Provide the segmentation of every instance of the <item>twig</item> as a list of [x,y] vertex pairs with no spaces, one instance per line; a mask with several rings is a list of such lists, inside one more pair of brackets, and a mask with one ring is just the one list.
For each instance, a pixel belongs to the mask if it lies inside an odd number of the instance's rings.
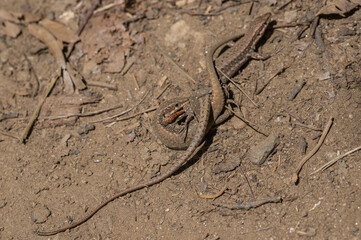
[[140,89],[139,85],[135,76],[133,72],[131,75],[133,80],[136,87],[136,89]]
[[313,38],[314,38],[314,34],[316,30],[317,25],[318,27],[319,20],[319,16],[316,16],[313,20],[310,27],[310,34],[309,36]]
[[217,68],[217,72],[218,71],[224,76],[232,83],[236,86],[235,87],[239,89],[251,102],[253,104],[258,108],[259,108],[259,105],[256,104],[244,90],[235,82],[229,77],[221,70]]
[[295,36],[296,37],[294,37],[288,42],[291,43],[292,43],[301,38],[302,34],[310,27],[310,22],[309,24],[304,26],[298,30]]
[[292,180],[295,184],[296,183],[298,182],[299,176],[298,176],[304,164],[317,152],[324,141],[332,125],[333,121],[333,117],[331,117],[328,122],[316,146],[302,159],[298,165],[296,171],[293,173]]
[[278,11],[284,8],[292,2],[295,0],[290,0],[288,1],[280,6],[280,7],[277,8],[277,12]]
[[38,119],[41,120],[52,120],[65,118],[74,117],[86,117],[93,116],[117,109],[123,107],[123,105],[121,104],[117,106],[104,109],[92,112],[79,114],[73,114],[65,115],[51,116],[40,118]]
[[121,75],[124,76],[133,65],[135,62],[136,61],[134,57],[131,57],[127,58],[127,59],[126,63],[121,72]]
[[172,84],[167,84],[155,98],[158,99],[159,99],[159,98],[171,85]]
[[214,204],[215,205],[221,207],[227,208],[233,210],[248,210],[252,208],[256,208],[263,205],[267,203],[277,203],[281,201],[282,199],[279,197],[272,197],[274,198],[269,198],[257,201],[250,202],[246,204],[226,204],[228,203]]
[[253,199],[255,199],[255,197],[251,186],[247,176],[246,175],[243,169],[242,168],[241,166],[240,169],[244,177],[245,178],[250,191]]
[[285,66],[284,66],[269,78],[264,85],[260,89],[256,90],[256,95],[260,94],[265,88],[266,87],[268,86],[272,79],[278,75],[283,72],[288,68],[294,63],[294,59],[292,60]]
[[339,160],[350,154],[352,154],[352,153],[357,151],[361,149],[361,146],[359,146],[352,150],[347,152],[344,154],[339,156],[325,164],[321,167],[315,171],[310,174],[311,175],[313,175],[321,171],[323,171],[327,169],[327,168],[331,166]]
[[197,82],[185,71],[170,57],[161,49],[159,48],[160,51],[163,55],[164,56],[166,57],[168,61],[172,63],[175,67],[179,69],[182,73],[183,74],[192,82],[195,84]]
[[121,118],[118,118],[114,121],[118,121],[116,122],[120,121],[129,120],[127,119],[133,118],[139,115],[153,111],[157,109],[158,107],[158,106],[156,107],[152,107],[140,112],[136,113],[132,115]]
[[136,14],[129,18],[124,20],[123,23],[125,25],[129,24],[129,23],[137,21],[146,17],[147,16],[143,13],[138,13],[140,14]]
[[296,23],[280,24],[279,24],[272,26],[272,29],[285,28],[291,27],[304,26],[309,26],[309,22],[296,22]]
[[5,113],[1,115],[0,118],[0,122],[4,120],[18,118],[18,113],[9,113],[7,114]]
[[231,4],[227,6],[222,7],[213,12],[209,13],[194,13],[186,11],[181,12],[192,16],[216,16],[221,14],[221,12],[229,8],[237,6],[243,4],[252,2],[253,4],[254,0],[246,0],[244,1],[240,1],[233,4]]
[[43,104],[45,101],[45,100],[50,93],[54,86],[58,78],[60,73],[60,69],[58,69],[53,77],[50,82],[45,92],[40,101],[35,109],[35,110],[30,118],[26,127],[23,131],[20,137],[20,141],[23,143],[25,143],[25,139],[28,137],[29,133],[39,114]]
[[141,99],[141,100],[132,107],[118,114],[114,115],[113,116],[98,120],[96,120],[89,123],[95,123],[107,121],[118,117],[123,115],[129,112],[135,108],[144,101],[144,100],[148,94],[149,92],[149,90],[148,90]]
[[112,84],[104,83],[105,82],[95,81],[87,80],[86,82],[88,86],[93,86],[105,88],[116,91],[117,90],[117,86]]
[[244,122],[251,128],[258,133],[259,133],[267,137],[268,135],[264,133],[252,126],[252,125],[256,125],[256,124],[249,121],[245,119],[238,114],[229,107],[227,106],[224,107],[229,110],[232,113],[238,118]]
[[[76,32],[76,35],[79,36],[84,29],[86,25],[89,21],[91,17],[92,17],[94,12],[100,5],[102,1],[103,0],[98,0],[91,8],[88,12],[81,24]],[[68,60],[73,50],[76,43],[71,43],[69,46],[69,51],[66,57]]]
[[122,4],[123,3],[114,2],[113,3],[106,5],[94,11],[94,14],[97,14],[98,13],[109,9]]
[[1,134],[5,136],[10,137],[15,139],[20,140],[18,137],[8,134],[2,131],[0,131],[0,135]]
[[205,194],[199,194],[199,197],[202,198],[209,199],[213,199],[217,198],[223,194],[227,188],[227,185],[225,185],[221,190],[214,194],[209,195]]

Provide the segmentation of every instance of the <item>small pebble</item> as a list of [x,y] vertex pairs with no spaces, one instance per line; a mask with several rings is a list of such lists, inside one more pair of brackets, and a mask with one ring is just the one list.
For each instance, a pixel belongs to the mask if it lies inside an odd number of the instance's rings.
[[306,140],[302,135],[300,138],[300,145],[302,154],[305,154],[308,146],[308,144]]
[[289,96],[288,100],[293,100],[298,94],[306,83],[307,82],[303,81],[302,82],[296,85],[292,90]]
[[48,218],[51,214],[51,211],[45,206],[37,204],[33,209],[30,214],[30,217],[33,222],[37,224],[41,224],[46,222]]
[[7,204],[7,202],[5,198],[1,198],[3,199],[0,199],[0,209],[6,206]]
[[251,148],[250,153],[250,158],[251,162],[258,165],[262,165],[265,161],[267,158],[279,144],[280,142],[278,134],[272,133],[266,138],[257,145]]
[[95,130],[95,125],[93,124],[87,124],[83,127],[79,127],[78,129],[78,133],[79,135],[83,135],[87,134],[91,131]]
[[328,71],[325,72],[320,74],[319,74],[317,78],[320,82],[321,81],[327,80],[331,78],[331,73]]

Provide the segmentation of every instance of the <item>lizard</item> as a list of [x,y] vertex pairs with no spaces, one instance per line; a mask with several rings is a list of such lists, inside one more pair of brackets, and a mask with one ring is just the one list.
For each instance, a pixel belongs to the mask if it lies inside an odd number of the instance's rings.
[[[210,99],[210,94],[206,94],[196,98],[200,101],[200,110],[198,118],[197,117],[198,123],[194,135],[188,147],[181,157],[164,173],[150,180],[132,187],[130,187],[116,194],[99,205],[93,210],[81,219],[68,226],[54,230],[48,231],[34,231],[36,235],[45,236],[49,236],[57,234],[76,227],[82,224],[88,220],[109,203],[118,198],[132,192],[154,185],[163,181],[172,175],[182,167],[191,157],[195,152],[207,133],[221,113],[223,111],[225,99],[223,89],[218,79],[214,64],[213,57],[215,52],[219,47],[232,40],[243,35],[237,34],[238,35],[226,38],[218,42],[207,51],[206,60],[206,65],[212,91]],[[255,38],[249,38],[248,42],[244,43],[252,47],[242,47],[243,51],[239,53],[240,57],[243,62],[242,65],[250,59],[250,53],[254,50],[256,43],[263,36],[259,36]],[[251,33],[254,35],[264,34],[263,25],[267,26],[270,15],[269,13],[255,19],[256,23],[262,22],[261,29],[256,29]],[[178,104],[180,104],[178,100],[174,101]],[[184,104],[184,99],[180,101]],[[245,57],[247,60],[243,61]]]
[[[215,65],[223,86],[227,83],[227,77],[232,77],[249,59],[265,59],[255,52],[256,45],[263,36],[268,25],[271,14],[267,13],[256,18],[251,24],[252,27],[244,34],[236,34],[230,37],[225,38],[214,45],[208,50],[208,54],[206,58],[207,73],[211,80],[210,80],[212,92],[212,102],[213,120],[217,125],[229,117],[229,112],[221,114],[224,107],[225,98],[223,93],[227,90],[222,91],[222,87],[219,83],[213,62],[213,56],[216,50],[228,42],[239,38],[244,35],[244,37],[235,42],[233,46],[224,51],[215,61]],[[173,149],[186,149],[193,135],[191,128],[189,133],[190,139],[185,139],[179,136],[178,131],[174,132],[169,129],[175,128],[174,124],[171,126],[166,125],[179,116],[185,117],[188,113],[183,106],[193,98],[178,98],[163,103],[156,113],[157,117],[153,118],[153,127],[156,137],[167,146]],[[182,105],[182,109],[178,107]]]

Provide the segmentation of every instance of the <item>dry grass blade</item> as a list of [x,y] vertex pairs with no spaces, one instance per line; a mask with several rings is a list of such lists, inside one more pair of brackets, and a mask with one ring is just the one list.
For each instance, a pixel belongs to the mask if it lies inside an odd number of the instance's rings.
[[331,166],[339,160],[350,154],[351,154],[361,149],[361,146],[359,146],[352,150],[347,152],[344,154],[339,156],[332,160],[328,162],[318,169],[310,174],[311,175],[313,175],[321,171],[323,171],[327,169],[327,168]]
[[223,194],[227,188],[227,185],[225,185],[221,190],[214,194],[209,194],[211,195],[205,194],[199,194],[199,197],[202,198],[209,199],[213,199],[217,198]]
[[292,181],[295,183],[299,182],[298,181],[298,175],[302,168],[305,163],[317,152],[324,141],[332,125],[333,121],[333,117],[331,117],[328,122],[323,132],[319,141],[315,147],[301,160],[297,167],[297,168],[292,177]]
[[79,41],[79,37],[74,33],[66,26],[59,22],[53,21],[47,18],[46,18],[39,22],[40,26],[41,25],[49,31],[58,39],[65,42],[72,43]]
[[28,27],[29,33],[41,41],[47,46],[54,57],[57,63],[61,68],[63,71],[63,75],[64,85],[65,83],[64,91],[69,94],[73,93],[74,89],[73,88],[73,83],[71,77],[68,72],[64,56],[61,48],[58,42],[52,34],[44,28],[40,26],[37,24],[29,24]]
[[178,69],[179,69],[184,76],[193,83],[195,84],[197,82],[184,70],[170,57],[161,49],[159,47],[159,50],[164,57]]
[[90,123],[95,123],[107,121],[121,116],[129,112],[135,108],[142,103],[148,94],[149,93],[149,89],[140,100],[138,103],[137,103],[132,107],[118,114],[102,119],[94,121],[93,121]]
[[223,75],[238,89],[250,100],[252,104],[256,106],[258,109],[259,107],[259,105],[257,105],[245,91],[235,82],[222,71],[221,70],[217,68],[217,72],[218,70]]
[[39,114],[42,106],[44,103],[46,98],[49,94],[53,88],[59,76],[59,69],[52,78],[50,82],[46,91],[37,106],[34,112],[29,120],[27,125],[25,129],[23,131],[20,137],[20,141],[23,143],[25,143],[25,139],[28,137],[29,133]]

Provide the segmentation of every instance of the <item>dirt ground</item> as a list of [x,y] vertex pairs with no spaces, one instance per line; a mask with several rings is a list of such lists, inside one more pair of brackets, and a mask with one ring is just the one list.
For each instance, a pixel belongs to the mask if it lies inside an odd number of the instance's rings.
[[[324,171],[310,174],[329,161],[359,146],[361,142],[361,9],[355,6],[344,14],[325,14],[320,16],[314,39],[310,37],[311,29],[308,25],[273,28],[277,25],[310,22],[328,1],[272,0],[241,4],[233,1],[127,1],[106,9],[100,8],[113,3],[105,0],[87,23],[68,59],[73,69],[82,75],[87,88],[78,87],[72,94],[63,78],[59,78],[41,109],[40,114],[24,145],[19,139],[38,103],[42,100],[52,77],[59,67],[59,63],[50,47],[30,33],[30,25],[38,26],[39,20],[47,18],[60,22],[74,34],[92,6],[90,2],[70,0],[62,1],[2,0],[0,7],[12,13],[20,22],[1,20],[0,69],[0,239],[292,239],[303,238],[326,239],[361,239],[360,227],[361,221],[361,152],[357,151],[343,158]],[[270,26],[257,48],[258,52],[272,56],[264,61],[250,60],[233,78],[251,98],[249,99],[230,83],[234,100],[254,130],[235,116],[210,131],[202,148],[180,171],[163,182],[114,200],[79,227],[48,237],[36,236],[34,230],[47,231],[67,226],[83,217],[104,201],[120,191],[165,172],[183,153],[166,148],[154,135],[151,124],[154,111],[148,110],[175,96],[188,96],[195,87],[184,71],[197,81],[209,81],[200,74],[206,68],[205,53],[207,48],[226,36],[249,29],[253,18],[267,12],[272,13]],[[252,149],[265,139],[271,133],[278,137],[279,143],[263,165],[255,165],[250,161]],[[297,185],[292,180],[292,176],[302,158],[316,146],[329,119],[333,119],[333,123],[321,147],[302,168]],[[245,210],[231,209],[220,205],[225,204],[242,206],[273,198],[282,200]],[[29,20],[25,13],[34,13],[39,19]],[[214,199],[201,198],[221,192],[220,196]],[[70,45],[63,40],[65,56]],[[98,113],[94,112],[115,107],[118,108]],[[73,115],[67,119],[54,116]],[[19,30],[12,36],[8,30]],[[263,91],[256,93],[264,85]],[[120,115],[115,121],[114,115]]]

